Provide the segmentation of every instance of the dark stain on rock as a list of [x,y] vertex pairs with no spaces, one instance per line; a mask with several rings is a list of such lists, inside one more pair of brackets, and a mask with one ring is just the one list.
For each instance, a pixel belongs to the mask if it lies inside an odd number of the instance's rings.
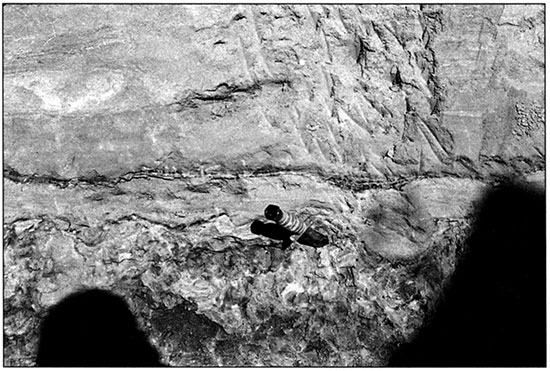
[[[154,331],[159,332],[160,346],[167,346],[170,342],[175,349],[180,349],[184,352],[195,353],[202,353],[206,352],[205,343],[216,337],[218,333],[225,333],[222,327],[205,316],[189,310],[187,305],[180,304],[171,309],[162,309],[153,314],[151,321]],[[208,363],[212,364],[212,360]]]
[[286,331],[290,330],[294,328],[296,323],[300,319],[300,315],[291,315],[285,316],[274,314],[266,322],[262,323],[258,329],[255,334],[255,338],[272,337],[283,337],[287,336]]
[[324,340],[320,338],[316,338],[308,342],[308,343],[304,352],[315,352],[317,356],[317,362],[321,363],[321,364],[325,362],[329,358],[331,354],[331,350],[329,344]]

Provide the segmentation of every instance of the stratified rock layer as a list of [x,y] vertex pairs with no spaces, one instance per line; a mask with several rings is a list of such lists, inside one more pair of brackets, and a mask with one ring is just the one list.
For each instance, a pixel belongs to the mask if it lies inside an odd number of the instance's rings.
[[[487,188],[503,177],[518,177],[537,182],[544,178],[544,8],[540,5],[360,5],[130,5],[5,5],[4,12],[4,293],[6,365],[33,365],[38,325],[47,308],[81,286],[107,288],[124,295],[168,365],[340,365],[384,365],[395,345],[408,340],[419,327],[453,269],[478,201]],[[284,250],[281,242],[253,234],[249,228],[268,204],[278,204],[329,237],[330,243],[318,249],[296,243]]]

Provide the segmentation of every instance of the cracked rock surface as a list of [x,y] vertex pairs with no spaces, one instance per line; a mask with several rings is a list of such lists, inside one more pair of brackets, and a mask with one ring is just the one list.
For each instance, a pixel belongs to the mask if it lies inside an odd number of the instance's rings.
[[[99,287],[122,294],[166,364],[177,366],[382,366],[398,345],[409,340],[425,320],[454,269],[465,242],[478,201],[489,187],[508,177],[544,184],[545,149],[544,144],[544,5],[18,5],[4,5],[4,365],[33,366],[40,322],[50,306],[81,287]],[[278,204],[329,237],[330,244],[317,248],[295,243],[284,249],[281,242],[251,233],[250,226],[269,204]]]

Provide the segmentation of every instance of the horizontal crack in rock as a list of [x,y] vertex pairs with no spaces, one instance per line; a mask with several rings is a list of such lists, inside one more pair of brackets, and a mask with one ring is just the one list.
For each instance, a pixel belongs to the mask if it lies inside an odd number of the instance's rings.
[[171,230],[181,230],[185,229],[189,226],[185,223],[177,224],[172,224],[152,219],[144,217],[138,214],[132,213],[133,214],[123,216],[117,219],[106,220],[106,224],[111,224],[109,225],[118,224],[125,221],[133,221],[140,220],[145,221],[151,224],[159,225]]
[[[185,182],[204,178],[204,185],[188,184],[187,190],[198,192],[208,192],[208,185],[215,186],[222,186],[224,181],[237,179],[274,177],[286,175],[309,176],[317,177],[320,181],[329,183],[341,189],[356,192],[360,192],[370,189],[401,189],[407,184],[417,180],[428,179],[455,178],[475,180],[481,181],[489,185],[493,185],[510,180],[513,175],[503,175],[459,174],[450,172],[415,174],[383,179],[373,179],[360,174],[331,173],[318,169],[299,167],[282,169],[270,166],[250,171],[205,174],[201,172],[168,172],[161,169],[156,169],[143,166],[141,170],[127,173],[121,176],[111,178],[95,173],[94,175],[68,179],[55,175],[22,174],[8,165],[4,165],[4,178],[19,184],[51,184],[61,188],[70,188],[83,185],[100,186],[113,188],[122,182],[128,182],[134,179],[160,179],[168,181],[177,180]],[[521,175],[527,177],[532,172]]]

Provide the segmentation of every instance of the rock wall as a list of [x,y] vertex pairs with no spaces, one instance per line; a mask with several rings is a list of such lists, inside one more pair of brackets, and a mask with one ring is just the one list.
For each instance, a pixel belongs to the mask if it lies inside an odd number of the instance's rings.
[[[92,286],[110,289],[124,296],[168,365],[384,365],[392,349],[413,336],[453,269],[479,198],[487,187],[510,177],[543,183],[545,159],[544,136],[544,6],[536,5],[22,5],[4,5],[4,297],[6,365],[33,365],[39,320],[50,306],[75,289]],[[329,237],[331,243],[318,249],[296,243],[284,250],[281,242],[251,233],[250,226],[271,202],[293,212]]]

